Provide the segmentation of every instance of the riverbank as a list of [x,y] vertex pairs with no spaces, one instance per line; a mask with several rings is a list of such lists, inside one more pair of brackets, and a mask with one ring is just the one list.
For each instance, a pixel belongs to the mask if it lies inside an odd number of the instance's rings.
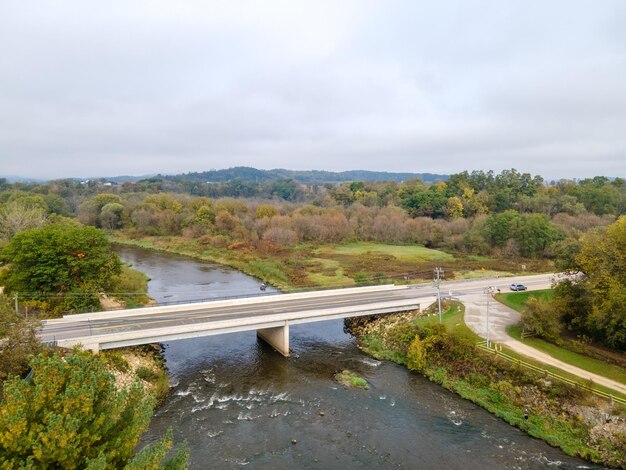
[[118,388],[123,389],[131,385],[134,381],[139,380],[147,392],[155,395],[157,402],[161,402],[167,397],[169,390],[169,378],[161,347],[158,343],[149,345],[138,346],[105,351],[101,353],[110,371],[115,378]]
[[147,239],[136,239],[126,238],[117,233],[115,235],[109,234],[110,241],[115,244],[128,246],[184,256],[195,259],[230,267],[243,273],[261,280],[285,292],[296,290],[292,285],[288,283],[285,275],[274,266],[270,266],[253,260],[241,260],[234,257],[225,256],[224,251],[205,247],[199,247],[193,243],[185,244],[178,241],[173,237],[166,237]]
[[[230,267],[268,283],[285,292],[308,288],[335,288],[386,282],[403,283],[425,282],[432,279],[432,269],[435,264],[444,270],[446,279],[466,279],[493,276],[511,276],[519,271],[519,264],[506,259],[485,258],[459,254],[452,254],[418,245],[391,245],[379,243],[359,242],[339,244],[310,245],[306,244],[292,245],[280,245],[266,241],[233,243],[229,245],[214,245],[202,240],[177,236],[147,237],[136,238],[130,233],[117,231],[109,233],[110,242],[119,244],[178,254]],[[525,274],[552,271],[551,263],[527,260]]]
[[390,360],[422,374],[432,381],[475,403],[510,424],[562,450],[568,455],[581,457],[592,462],[619,468],[626,468],[626,409],[613,405],[579,389],[551,381],[480,351],[475,345],[475,338],[462,321],[463,306],[452,304],[445,316],[446,326],[440,326],[435,318],[419,313],[395,315],[350,322],[346,321],[346,329],[357,338],[359,347],[368,354],[378,359]]

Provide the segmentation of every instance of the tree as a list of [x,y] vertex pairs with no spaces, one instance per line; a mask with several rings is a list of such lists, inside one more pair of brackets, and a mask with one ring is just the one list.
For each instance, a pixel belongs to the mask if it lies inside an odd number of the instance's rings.
[[512,235],[517,242],[521,255],[527,257],[537,257],[544,254],[551,245],[562,238],[562,233],[550,221],[546,215],[540,214],[526,214],[518,219],[513,231]]
[[512,229],[521,217],[516,211],[508,210],[499,214],[490,215],[486,220],[484,226],[484,236],[490,243],[496,246],[504,246],[511,236]]
[[25,204],[23,201],[17,200],[0,206],[0,238],[9,239],[18,233],[25,230],[41,227],[46,223],[46,211],[39,206]]
[[454,219],[463,217],[463,204],[461,198],[457,196],[453,196],[448,199],[446,205],[446,212],[450,219]]
[[4,286],[7,293],[17,292],[30,299],[43,302],[53,311],[76,310],[99,306],[98,292],[109,289],[113,276],[121,272],[121,262],[118,256],[111,251],[109,242],[101,231],[92,227],[83,227],[67,223],[51,225],[38,229],[21,232],[13,238],[4,250],[4,256],[11,264],[0,276],[0,281]]
[[411,217],[428,216],[434,218],[440,218],[444,216],[447,200],[445,193],[445,188],[434,185],[427,188],[420,182],[413,185],[402,188],[399,195],[401,202],[401,206],[408,212]]
[[41,352],[42,346],[37,337],[36,332],[38,326],[37,322],[27,320],[21,315],[15,311],[9,299],[5,295],[0,295],[0,385],[9,375],[23,375],[28,371],[29,365],[29,357]]
[[622,350],[626,349],[626,216],[622,216],[615,222],[607,227],[592,231],[582,238],[578,252],[574,258],[569,253],[562,258],[563,265],[572,271],[579,270],[576,274],[558,283],[554,290],[553,308],[561,314],[565,323],[570,329],[616,349]]
[[[113,375],[107,371],[103,360],[87,352],[76,349],[70,355],[63,357],[58,353],[50,355],[39,355],[32,359],[32,373],[27,380],[13,377],[4,384],[4,399],[0,404],[0,467],[8,469],[19,468],[63,468],[70,469],[123,468],[156,468],[171,442],[171,435],[167,436],[161,444],[154,447],[150,458],[151,450],[143,451],[133,460],[134,451],[142,433],[148,428],[155,402],[155,398],[147,394],[137,381],[125,389],[118,390]],[[180,450],[175,457],[181,461]]]
[[561,325],[559,315],[545,302],[533,297],[528,299],[525,308],[521,316],[521,323],[525,330],[534,334],[539,337],[551,342],[558,344],[561,342],[560,337]]
[[107,204],[101,209],[100,216],[100,224],[103,228],[110,229],[118,229],[122,227],[122,219],[124,208],[122,204],[113,202]]
[[589,318],[588,325],[600,333],[603,339],[613,348],[626,349],[626,216],[623,216],[604,230],[595,231],[583,238],[581,250],[577,260],[585,276],[583,282],[591,294],[592,302],[592,312]]

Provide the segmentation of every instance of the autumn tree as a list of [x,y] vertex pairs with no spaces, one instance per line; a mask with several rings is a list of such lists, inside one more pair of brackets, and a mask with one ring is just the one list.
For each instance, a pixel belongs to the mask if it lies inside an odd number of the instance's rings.
[[[167,447],[172,445],[170,435],[162,443],[133,457],[141,435],[148,428],[155,402],[154,397],[148,395],[137,381],[126,389],[118,389],[112,374],[107,371],[104,361],[88,352],[75,350],[64,358],[59,353],[37,356],[31,361],[32,372],[27,379],[13,377],[4,383],[4,398],[0,405],[0,467],[7,469],[28,468],[98,469],[115,468],[160,468]],[[186,450],[180,447],[173,460],[179,463],[178,469],[186,466]]]
[[38,323],[30,320],[14,310],[13,306],[8,296],[0,295],[0,386],[9,375],[23,375],[29,370],[29,357],[40,352],[42,348],[36,334]]
[[[79,209],[78,218],[83,224],[99,227],[110,228],[118,228],[116,227],[110,227],[112,220],[112,214],[118,215],[118,222],[121,222],[121,213],[123,209],[121,196],[115,194],[103,193],[97,195],[92,198],[85,201],[81,204]],[[103,209],[108,206],[108,209],[103,213]]]
[[37,228],[43,226],[46,222],[47,216],[46,211],[41,205],[35,204],[30,204],[26,201],[22,200],[17,200],[0,205],[0,238],[9,239],[19,232],[29,229]]
[[605,230],[599,230],[587,235],[583,239],[580,253],[577,260],[585,276],[583,282],[588,290],[592,300],[592,311],[587,323],[589,327],[596,331],[596,336],[606,341],[610,346],[620,349],[626,349],[626,216],[622,216]]
[[528,299],[521,317],[521,323],[525,331],[533,334],[538,337],[557,344],[561,342],[560,338],[561,326],[559,314],[552,309],[549,304],[535,297]]

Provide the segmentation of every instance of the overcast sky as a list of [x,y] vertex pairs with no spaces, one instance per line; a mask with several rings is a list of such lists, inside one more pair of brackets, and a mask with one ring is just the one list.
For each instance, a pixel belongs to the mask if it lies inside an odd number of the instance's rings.
[[626,175],[626,0],[474,1],[374,1],[168,0],[44,1],[0,0],[0,174],[44,178],[166,174],[244,166],[263,168],[453,173],[465,170],[500,170],[514,168],[550,179]]

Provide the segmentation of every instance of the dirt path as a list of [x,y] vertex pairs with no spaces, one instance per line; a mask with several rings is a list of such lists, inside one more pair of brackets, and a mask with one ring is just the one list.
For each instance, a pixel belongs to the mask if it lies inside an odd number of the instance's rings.
[[465,323],[477,334],[486,339],[488,334],[490,341],[499,343],[518,353],[558,368],[585,379],[620,392],[626,394],[626,385],[584,370],[556,359],[545,353],[524,344],[510,337],[506,332],[507,327],[519,322],[520,316],[518,312],[498,302],[489,295],[485,294],[466,294],[460,299],[465,305]]

